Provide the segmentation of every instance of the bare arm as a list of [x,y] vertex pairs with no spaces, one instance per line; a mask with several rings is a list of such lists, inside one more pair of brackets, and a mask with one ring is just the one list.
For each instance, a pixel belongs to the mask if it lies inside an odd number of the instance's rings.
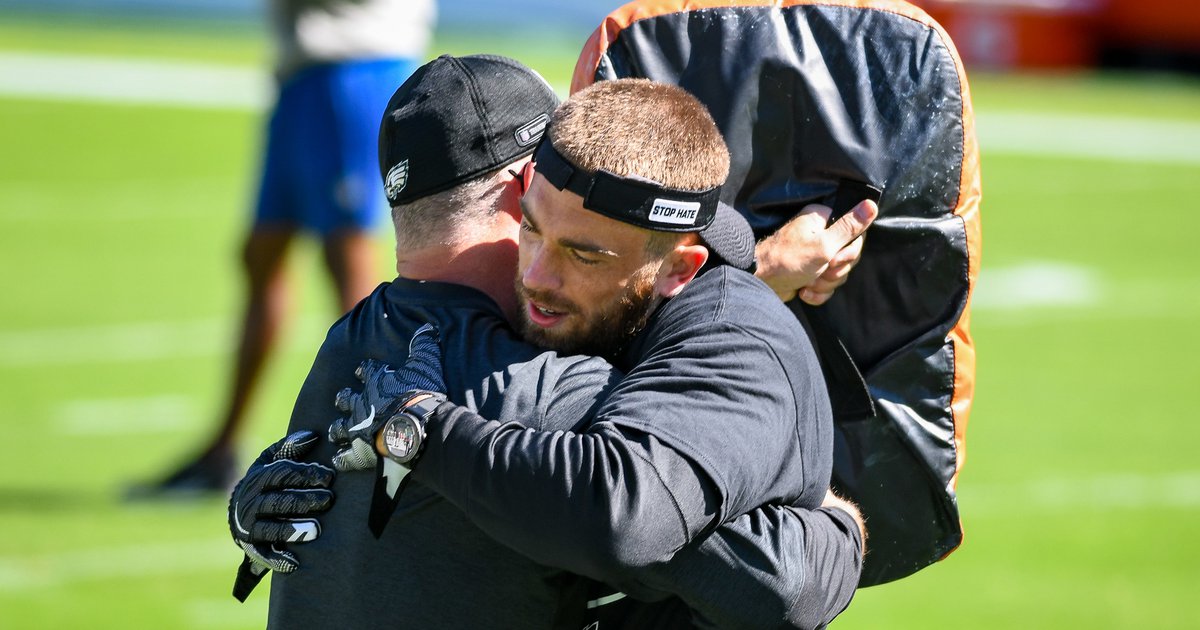
[[840,509],[848,514],[854,521],[857,524],[862,542],[862,554],[865,555],[866,551],[866,547],[867,533],[864,519],[860,511],[855,504],[834,494],[832,490],[827,492],[821,507],[827,507]]

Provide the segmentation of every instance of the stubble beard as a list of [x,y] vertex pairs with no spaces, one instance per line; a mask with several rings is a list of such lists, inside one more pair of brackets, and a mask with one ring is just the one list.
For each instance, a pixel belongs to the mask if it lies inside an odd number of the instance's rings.
[[539,326],[530,320],[528,312],[529,301],[534,301],[578,317],[580,312],[574,305],[551,294],[525,289],[518,278],[515,287],[521,307],[521,333],[527,342],[563,355],[583,355],[598,356],[611,360],[619,355],[644,327],[662,299],[655,293],[653,281],[636,277],[621,295],[590,316],[585,325],[566,334]]

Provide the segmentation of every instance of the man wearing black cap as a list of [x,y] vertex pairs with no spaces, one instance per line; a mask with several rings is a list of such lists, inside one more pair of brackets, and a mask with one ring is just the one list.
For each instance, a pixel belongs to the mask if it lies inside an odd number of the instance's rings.
[[[510,171],[519,172],[553,109],[553,95],[536,75],[507,60],[490,57],[443,58],[426,65],[392,97],[381,131],[381,163],[397,229],[399,279],[379,289],[332,328],[298,400],[290,429],[322,430],[328,423],[328,401],[351,380],[354,367],[365,357],[400,363],[411,332],[425,320],[437,323],[444,345],[456,352],[443,381],[452,400],[467,402],[489,417],[518,420],[535,429],[586,431],[582,418],[590,418],[615,379],[601,361],[545,355],[521,343],[503,326],[501,316],[514,321],[518,310],[510,278],[516,263],[517,190],[520,183]],[[393,523],[376,542],[362,526],[374,488],[368,475],[341,474],[336,480],[337,508],[323,517],[323,532],[303,516],[327,506],[332,475],[321,467],[292,461],[311,448],[310,460],[327,461],[334,456],[329,446],[296,438],[282,442],[253,468],[231,500],[231,528],[254,564],[285,571],[305,567],[272,584],[271,626],[371,626],[390,622],[417,627],[465,627],[469,626],[546,627],[566,622],[585,602],[564,597],[574,592],[570,576],[537,564],[486,537],[455,507],[418,482],[406,489]],[[848,565],[857,562],[856,529],[843,512],[778,509],[754,523],[770,529],[789,519],[810,519],[793,525],[795,553],[806,554],[805,545],[841,538]],[[797,597],[788,585],[817,582],[811,575],[772,576],[783,597]],[[728,548],[755,544],[747,529],[732,532]],[[685,457],[663,454],[684,475],[695,475]],[[271,498],[272,483],[262,483],[264,468],[279,474],[274,485],[288,491]],[[671,498],[651,490],[637,499],[652,507]],[[268,540],[308,541],[291,550],[262,543]],[[724,590],[733,609],[752,593]],[[630,446],[628,453],[649,446],[653,454],[665,449],[646,441]],[[297,504],[273,516],[268,502]],[[855,583],[854,575],[829,590]],[[655,587],[671,590],[666,577]],[[551,557],[548,566],[564,566]]]
[[[483,530],[536,561],[565,568],[646,597],[674,591],[713,622],[712,598],[737,598],[732,576],[701,576],[695,568],[740,560],[735,552],[694,544],[719,524],[752,512],[738,536],[758,529],[773,530],[796,512],[766,516],[755,507],[778,502],[813,511],[826,499],[832,455],[830,412],[821,373],[805,333],[768,286],[733,266],[750,267],[755,243],[745,220],[717,200],[728,169],[728,154],[714,124],[701,104],[680,88],[635,79],[601,83],[575,95],[557,110],[535,158],[536,172],[525,196],[517,287],[526,339],[564,353],[601,354],[628,372],[586,425],[564,433],[565,427],[538,427],[538,419],[497,424],[434,395],[401,395],[404,385],[413,383],[413,370],[392,373],[374,364],[363,370],[368,392],[340,405],[353,414],[330,428],[342,449],[333,461],[343,471],[373,465],[373,457],[358,457],[354,444],[370,444],[401,463],[423,490],[431,488],[458,506]],[[845,606],[858,574],[826,558],[811,564],[841,573],[815,572],[796,582],[781,610],[742,610],[742,617],[716,620],[747,625],[750,618],[822,623]],[[847,514],[827,511],[848,543],[859,529]],[[381,429],[403,437],[400,453],[375,440]],[[805,587],[830,601],[800,597]],[[415,405],[419,413],[384,413]],[[667,562],[682,549],[685,562]],[[817,543],[815,552],[837,554]]]
[[[397,279],[381,286],[332,327],[298,396],[288,437],[255,463],[231,496],[230,521],[234,538],[248,552],[233,593],[244,599],[268,567],[289,575],[272,581],[269,627],[369,628],[392,624],[404,627],[481,627],[501,613],[509,627],[552,627],[565,574],[532,562],[481,533],[455,506],[417,486],[385,535],[377,541],[363,526],[374,488],[369,475],[334,475],[315,461],[328,463],[335,452],[323,436],[334,412],[331,402],[338,391],[354,383],[354,368],[365,358],[402,362],[412,333],[425,321],[437,322],[446,343],[471,350],[470,358],[447,367],[446,381],[455,400],[475,402],[479,409],[501,418],[515,409],[546,409],[552,395],[557,408],[575,418],[586,416],[598,390],[608,385],[609,366],[596,358],[558,359],[524,343],[504,322],[517,309],[511,281],[517,258],[519,180],[509,172],[523,168],[559,100],[544,80],[517,62],[495,56],[441,57],[418,69],[393,96],[381,124],[381,168],[397,234]],[[309,516],[330,506],[336,494],[336,506],[322,518],[323,529]],[[304,545],[262,544],[270,540]]]

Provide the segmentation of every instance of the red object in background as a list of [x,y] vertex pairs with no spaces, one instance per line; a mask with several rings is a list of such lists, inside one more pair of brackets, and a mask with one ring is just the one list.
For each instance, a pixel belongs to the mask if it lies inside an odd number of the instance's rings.
[[1106,3],[1102,0],[915,0],[916,4],[925,10],[948,31],[966,67],[1003,70],[1020,68],[1053,69],[1077,68],[1095,65],[1101,44],[1099,36],[1100,15]]
[[1103,8],[1101,24],[1102,41],[1107,45],[1133,49],[1145,49],[1186,53],[1200,53],[1200,3],[1193,0],[1107,0]]

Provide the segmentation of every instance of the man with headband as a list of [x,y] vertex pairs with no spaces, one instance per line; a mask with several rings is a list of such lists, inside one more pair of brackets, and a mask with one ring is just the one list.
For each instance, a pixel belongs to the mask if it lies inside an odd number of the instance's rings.
[[[557,110],[535,158],[537,168],[524,198],[518,285],[526,339],[561,352],[598,353],[628,372],[586,424],[570,430],[511,421],[498,423],[447,402],[440,391],[402,392],[403,385],[417,382],[411,368],[393,372],[373,363],[362,370],[366,392],[338,400],[351,415],[330,428],[340,450],[333,461],[342,471],[374,466],[374,451],[401,463],[410,485],[445,497],[489,535],[537,562],[567,569],[648,599],[684,589],[694,596],[687,604],[703,609],[706,597],[737,597],[727,578],[694,570],[736,563],[751,547],[730,542],[717,551],[702,544],[718,525],[729,522],[747,542],[763,531],[782,531],[790,508],[755,511],[758,506],[788,504],[802,511],[816,510],[826,500],[832,456],[830,411],[820,370],[805,331],[765,284],[725,263],[749,267],[755,244],[743,219],[716,199],[728,168],[728,152],[703,106],[680,88],[636,80],[602,82],[577,94]],[[808,612],[833,604],[834,615],[845,605],[857,579],[856,557],[848,565],[814,562],[830,571],[798,580],[791,604],[806,606],[804,594],[823,599]],[[845,511],[827,511],[855,543],[860,529]],[[427,363],[416,370],[439,375],[442,366]],[[775,622],[808,614],[785,610]],[[803,553],[834,553],[817,543]],[[593,610],[620,596],[593,599]]]

